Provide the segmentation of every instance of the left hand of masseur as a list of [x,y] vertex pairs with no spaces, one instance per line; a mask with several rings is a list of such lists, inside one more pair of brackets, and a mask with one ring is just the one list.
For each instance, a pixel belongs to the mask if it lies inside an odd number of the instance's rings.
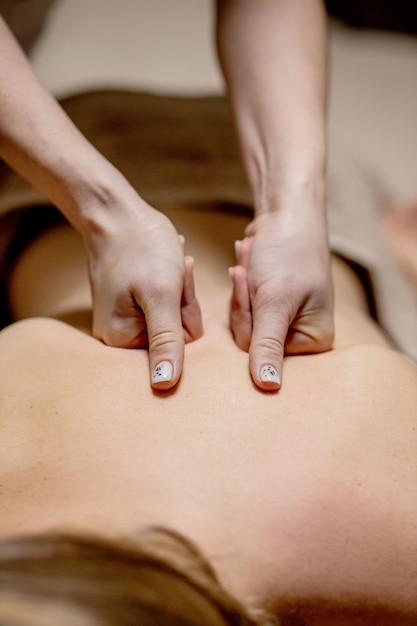
[[184,344],[201,336],[202,328],[200,309],[194,293],[192,259],[184,256],[182,243],[173,225],[167,217],[150,206],[134,193],[130,199],[105,214],[100,209],[93,217],[94,227],[84,233],[88,256],[89,272],[93,298],[93,334],[110,346],[128,348],[149,348],[151,384],[158,389],[169,389],[175,385],[181,374],[184,355]]
[[319,218],[316,211],[296,216],[288,212],[263,214],[255,218],[246,229],[244,241],[237,242],[237,266],[231,270],[233,289],[231,308],[231,327],[237,345],[244,350],[249,350],[249,366],[254,383],[260,388],[266,390],[278,390],[281,385],[284,354],[316,353],[330,349],[334,336],[332,287],[330,273],[330,259],[325,218]]

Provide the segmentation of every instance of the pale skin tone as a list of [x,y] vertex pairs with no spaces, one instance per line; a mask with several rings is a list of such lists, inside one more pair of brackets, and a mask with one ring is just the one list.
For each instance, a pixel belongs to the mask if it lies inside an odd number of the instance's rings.
[[[0,466],[1,498],[0,534],[35,532],[52,528],[130,535],[143,524],[164,524],[195,540],[215,566],[225,586],[245,602],[254,602],[280,613],[295,606],[305,625],[415,624],[417,619],[416,590],[417,580],[417,371],[414,365],[394,351],[367,313],[365,298],[357,278],[341,260],[334,260],[336,338],[334,350],[318,355],[287,357],[284,367],[285,384],[279,394],[261,393],[251,384],[246,355],[234,344],[229,327],[230,279],[227,268],[236,263],[230,251],[247,218],[199,209],[170,207],[166,215],[186,237],[185,254],[194,256],[197,291],[204,317],[205,337],[186,346],[186,367],[176,391],[163,395],[149,390],[147,353],[108,347],[90,336],[91,306],[83,244],[76,232],[63,225],[45,234],[25,252],[15,270],[11,285],[11,301],[16,318],[25,320],[6,328],[0,335]],[[240,288],[235,276],[245,274],[243,265],[234,269],[236,290]],[[192,286],[188,283],[187,300],[193,302]],[[219,235],[218,221],[221,217],[225,227]]]
[[[333,337],[332,298],[324,200],[325,135],[324,131],[326,79],[324,7],[318,0],[257,0],[256,5],[250,0],[220,0],[216,3],[218,51],[253,196],[254,218],[246,233],[254,238],[247,264],[251,320],[241,325],[239,318],[232,316],[232,328],[238,346],[249,352],[249,367],[254,384],[274,392],[281,388],[283,353],[321,352],[331,348]],[[171,363],[172,378],[152,383],[159,389],[171,389],[180,379],[184,357],[184,343],[199,338],[203,331],[198,301],[194,301],[185,320],[182,305],[187,276],[181,243],[173,223],[146,203],[119,172],[79,133],[48,92],[41,86],[4,23],[0,21],[0,138],[0,154],[12,167],[44,193],[81,234],[86,248],[93,299],[93,334],[111,346],[134,348],[149,346],[149,365],[151,373],[160,362]],[[272,366],[276,374],[271,380],[262,380],[263,366]]]
[[[326,66],[326,22],[322,3],[297,1],[255,3],[250,0],[219,1],[217,31],[219,55],[226,81],[254,201],[255,215],[245,233],[253,238],[247,266],[251,319],[249,325],[232,318],[232,326],[238,346],[249,351],[250,369],[255,383],[259,382],[259,370],[266,364],[271,364],[282,379],[282,354],[320,352],[331,347],[333,336],[332,303],[324,194]],[[260,386],[276,389],[274,384]]]

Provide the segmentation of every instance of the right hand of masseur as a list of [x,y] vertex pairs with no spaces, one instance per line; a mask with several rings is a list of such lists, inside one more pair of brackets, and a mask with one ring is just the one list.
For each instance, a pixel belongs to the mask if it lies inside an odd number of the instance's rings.
[[184,256],[182,242],[173,225],[167,217],[147,204],[131,189],[131,196],[117,207],[105,212],[101,207],[90,210],[88,221],[90,225],[83,233],[87,250],[89,271],[93,300],[93,334],[110,346],[128,348],[149,348],[151,383],[155,389],[163,390],[172,388],[180,378],[184,355],[184,342],[189,342],[202,335],[202,326],[200,309],[194,293],[192,259]]
[[236,343],[240,348],[249,352],[249,366],[254,383],[263,390],[276,391],[281,387],[284,354],[290,355],[322,352],[331,348],[334,334],[332,285],[330,271],[330,256],[324,220],[320,218],[317,211],[305,210],[300,217],[285,211],[260,216],[254,219],[246,230],[246,236],[241,242],[237,242],[237,266],[232,269],[233,291],[231,306],[231,326]]

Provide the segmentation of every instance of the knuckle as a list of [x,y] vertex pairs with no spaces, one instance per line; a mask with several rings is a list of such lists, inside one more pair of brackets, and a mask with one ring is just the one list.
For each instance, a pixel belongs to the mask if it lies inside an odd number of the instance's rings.
[[183,343],[183,338],[173,331],[169,330],[162,331],[158,331],[153,333],[149,336],[149,350],[153,352],[162,352],[160,351],[168,352],[172,351],[178,348],[179,344]]
[[136,347],[139,337],[141,337],[146,329],[146,324],[142,316],[124,318],[114,315],[108,320],[108,323],[100,326],[99,338],[107,345],[114,347],[127,348]]
[[262,353],[264,357],[270,356],[271,358],[275,358],[280,355],[283,355],[284,351],[284,342],[279,338],[274,336],[270,336],[266,335],[259,339],[254,342],[253,349],[260,353]]
[[285,280],[272,280],[265,280],[254,287],[253,291],[254,295],[254,302],[257,308],[267,308],[272,310],[287,305],[295,299],[295,287],[293,281]]
[[121,327],[115,328],[110,327],[103,330],[101,338],[103,342],[107,345],[115,347],[126,347],[130,344],[131,340],[131,336]]
[[251,336],[251,328],[247,325],[236,324],[232,319],[231,322],[231,331],[235,342],[238,347],[245,352],[249,351]]
[[148,300],[153,305],[165,302],[179,301],[181,294],[181,290],[182,286],[179,281],[173,280],[166,277],[153,280],[149,285],[148,290]]
[[322,325],[319,332],[318,336],[318,340],[320,347],[324,350],[329,349],[333,344],[335,333],[334,321],[331,315]]

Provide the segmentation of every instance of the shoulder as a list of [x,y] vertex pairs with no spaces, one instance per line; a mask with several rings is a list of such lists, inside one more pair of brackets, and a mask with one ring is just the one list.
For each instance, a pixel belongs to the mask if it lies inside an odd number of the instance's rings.
[[[360,345],[323,354],[310,360],[317,363],[311,374],[315,381],[322,381],[322,389],[309,397],[318,407],[308,433],[298,435],[304,442],[296,454],[305,477],[301,488],[297,488],[296,501],[289,492],[298,515],[291,517],[285,536],[294,538],[286,571],[294,591],[307,602],[323,602],[335,606],[367,603],[385,610],[401,613],[417,612],[415,593],[417,582],[417,367],[397,352],[382,346]],[[282,521],[282,510],[277,509],[277,527]]]
[[3,352],[3,347],[10,346],[14,346],[18,348],[20,344],[33,343],[39,343],[53,338],[56,333],[64,333],[73,331],[73,329],[66,324],[56,319],[44,317],[32,317],[14,322],[4,328],[0,332],[0,352]]
[[396,407],[396,411],[412,411],[413,417],[416,418],[417,408],[417,364],[400,352],[385,346],[369,344],[363,344],[348,348],[336,357],[343,363],[346,375],[356,382],[356,386],[362,386],[362,395],[369,399],[378,400],[386,406]]
[[322,355],[328,357],[328,362],[323,364],[323,369],[333,372],[333,379],[338,378],[346,384],[348,382],[355,387],[358,392],[361,388],[361,396],[371,398],[378,389],[378,396],[385,399],[398,400],[402,397],[402,392],[408,391],[414,399],[417,395],[417,365],[410,358],[391,348],[383,345],[361,343],[356,345],[334,350]]

